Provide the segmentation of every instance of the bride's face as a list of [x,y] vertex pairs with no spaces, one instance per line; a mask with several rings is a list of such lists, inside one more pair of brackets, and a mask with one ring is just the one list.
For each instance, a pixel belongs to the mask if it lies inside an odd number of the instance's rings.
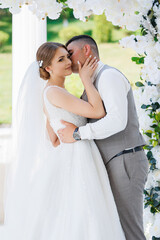
[[51,66],[49,68],[51,72],[52,70],[53,75],[56,76],[60,76],[64,77],[69,75],[72,74],[72,70],[71,67],[72,63],[70,59],[70,55],[66,49],[62,47],[61,47],[57,49],[53,59],[52,58]]

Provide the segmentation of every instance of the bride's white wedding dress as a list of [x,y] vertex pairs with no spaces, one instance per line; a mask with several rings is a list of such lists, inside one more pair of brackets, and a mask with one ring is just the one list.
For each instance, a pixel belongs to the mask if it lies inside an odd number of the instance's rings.
[[[112,193],[107,173],[98,149],[94,141],[83,140],[70,144],[61,143],[57,148],[50,147],[41,167],[37,172],[35,179],[30,191],[30,195],[26,200],[28,205],[25,212],[18,212],[18,222],[16,222],[17,216],[13,216],[13,225],[4,237],[0,238],[2,240],[108,240],[125,240],[124,234],[120,222],[115,203]],[[47,86],[44,91],[44,103],[50,119],[50,123],[55,132],[65,126],[60,123],[61,118],[78,126],[86,125],[86,119],[69,112],[63,109],[54,106],[47,100],[46,93],[51,86]]]

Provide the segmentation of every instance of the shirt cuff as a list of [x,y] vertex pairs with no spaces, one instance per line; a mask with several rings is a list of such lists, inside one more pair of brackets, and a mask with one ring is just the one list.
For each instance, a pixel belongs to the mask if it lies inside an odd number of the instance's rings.
[[91,133],[89,124],[87,124],[84,126],[79,127],[79,131],[81,139],[83,140],[87,139],[90,140],[91,138]]

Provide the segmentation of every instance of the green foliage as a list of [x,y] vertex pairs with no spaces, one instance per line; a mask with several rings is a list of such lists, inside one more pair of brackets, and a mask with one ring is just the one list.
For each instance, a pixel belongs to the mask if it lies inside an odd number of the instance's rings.
[[144,58],[146,57],[132,57],[132,59],[131,57],[132,61],[136,63],[137,64],[144,64]]
[[160,201],[158,200],[159,196],[158,192],[160,191],[160,187],[154,187],[156,188],[152,188],[148,190],[144,190],[145,198],[145,203],[144,207],[146,208],[146,207],[150,206],[150,212],[154,214],[157,213],[159,213],[160,211]]
[[154,237],[153,235],[152,240],[160,240],[160,238]]
[[83,30],[74,26],[70,26],[62,28],[59,32],[59,36],[62,41],[67,41],[71,38],[76,35],[79,35],[83,34]]
[[[71,9],[67,7],[68,8],[64,8],[61,13],[60,18],[61,19],[74,19],[73,13],[73,9]],[[52,19],[51,21],[53,21]]]
[[9,34],[6,33],[2,31],[0,31],[0,47],[1,47],[8,42],[9,38]]
[[67,1],[68,0],[57,0],[57,2],[65,4]]
[[148,159],[150,164],[150,169],[152,170],[156,169],[156,161],[153,157],[152,152],[150,150],[158,145],[160,145],[160,111],[160,104],[157,102],[156,102],[149,105],[142,104],[141,108],[149,112],[148,116],[153,120],[153,124],[149,127],[153,130],[148,130],[143,133],[148,136],[150,138],[149,143],[149,145],[146,145],[145,148],[147,150],[149,150],[147,154]]
[[137,82],[134,84],[138,87],[141,87],[145,85],[141,82]]
[[106,20],[106,18],[105,14],[101,14],[103,15],[95,15],[94,18],[94,23],[95,23],[93,31],[93,37],[98,43],[111,42],[112,40],[112,33],[113,27],[112,23]]
[[5,8],[7,9],[1,9],[0,7],[0,16],[5,16],[9,15],[7,16],[11,15],[11,12],[10,14],[9,9]]
[[[147,130],[142,133],[144,134],[150,138],[149,141],[149,145],[147,145],[143,148],[147,150],[148,150],[147,156],[150,164],[150,170],[152,170],[156,169],[156,159],[154,159],[154,158],[151,151],[152,149],[153,148],[159,145],[160,145],[160,105],[158,102],[152,103],[152,102],[148,105],[142,104],[141,108],[148,112],[148,116],[152,119],[152,126],[150,126],[151,130]],[[150,21],[153,27],[156,28],[156,23],[154,13],[152,8],[148,13],[148,17],[150,17]],[[139,65],[140,64],[144,64],[144,62],[145,56],[141,56],[137,57],[132,57],[132,61]],[[139,81],[134,84],[138,87],[144,87],[144,84],[141,82]],[[142,34],[145,35],[147,34],[147,29],[146,29],[141,25]],[[147,85],[148,84],[150,86],[155,85],[150,82],[145,81]],[[157,37],[155,34],[154,39],[156,43],[157,41]],[[144,19],[147,20],[147,19],[144,15]],[[152,205],[152,210],[154,213],[153,207]],[[135,41],[137,41],[136,39],[135,37]],[[142,77],[141,80],[143,81]]]

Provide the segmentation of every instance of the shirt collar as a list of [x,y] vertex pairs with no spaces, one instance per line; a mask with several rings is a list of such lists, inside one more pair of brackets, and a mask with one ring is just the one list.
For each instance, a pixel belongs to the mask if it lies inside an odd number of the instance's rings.
[[98,61],[98,65],[92,76],[92,81],[93,83],[96,79],[98,74],[104,65],[101,61]]

